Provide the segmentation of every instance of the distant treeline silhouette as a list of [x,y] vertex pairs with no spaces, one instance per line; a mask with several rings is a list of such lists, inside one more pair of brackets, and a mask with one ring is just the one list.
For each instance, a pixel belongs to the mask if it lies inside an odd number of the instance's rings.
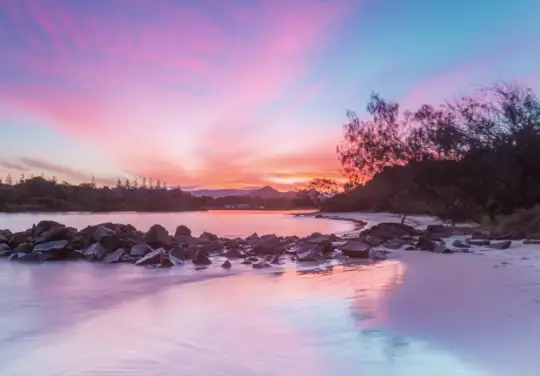
[[97,186],[94,178],[88,183],[73,185],[66,181],[59,183],[55,177],[46,178],[43,174],[37,177],[25,178],[24,174],[15,182],[10,173],[4,179],[0,179],[0,211],[9,212],[42,211],[85,211],[96,212],[119,211],[189,211],[215,209],[288,209],[313,206],[309,200],[298,198],[271,198],[231,196],[218,198],[194,196],[178,187],[170,187],[160,181],[149,178],[135,179],[118,179],[115,187]]
[[510,214],[516,210],[530,208],[540,203],[540,100],[531,90],[508,84],[499,84],[480,90],[474,95],[460,98],[437,107],[424,105],[414,112],[401,112],[398,104],[384,100],[374,93],[366,108],[371,116],[368,120],[360,120],[354,112],[348,112],[349,121],[346,125],[343,143],[337,147],[345,175],[349,177],[347,192],[335,196],[324,203],[323,210],[332,211],[356,210],[391,211],[405,213],[428,213],[455,220],[464,219],[478,220],[486,214],[493,219],[496,215]]

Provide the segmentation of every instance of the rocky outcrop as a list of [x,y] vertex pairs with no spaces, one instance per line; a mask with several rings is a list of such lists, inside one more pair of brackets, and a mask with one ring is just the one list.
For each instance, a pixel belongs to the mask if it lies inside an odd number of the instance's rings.
[[348,241],[341,249],[342,253],[347,256],[353,258],[358,258],[367,259],[370,257],[370,253],[372,246],[364,241],[356,240]]
[[174,237],[176,239],[188,236],[191,236],[192,232],[188,227],[184,225],[181,225],[176,228],[176,229]]
[[165,246],[169,246],[172,242],[172,238],[169,234],[167,230],[161,225],[155,224],[145,233],[144,238],[144,242],[154,247]]

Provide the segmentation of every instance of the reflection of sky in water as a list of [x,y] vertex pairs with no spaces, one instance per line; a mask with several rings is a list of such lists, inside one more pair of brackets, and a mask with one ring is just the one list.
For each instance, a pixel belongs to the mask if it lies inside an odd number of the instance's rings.
[[70,375],[93,376],[124,375],[236,375],[342,375],[397,376],[449,375],[480,376],[486,375],[452,355],[427,343],[388,331],[386,306],[387,294],[406,278],[404,265],[396,261],[358,267],[336,267],[325,273],[299,275],[292,269],[272,276],[249,270],[234,277],[206,279],[226,275],[219,267],[196,273],[183,269],[153,271],[128,265],[107,268],[86,263],[50,264],[33,267],[24,265],[0,263],[0,282],[12,281],[0,284],[0,374],[14,376],[39,375]]

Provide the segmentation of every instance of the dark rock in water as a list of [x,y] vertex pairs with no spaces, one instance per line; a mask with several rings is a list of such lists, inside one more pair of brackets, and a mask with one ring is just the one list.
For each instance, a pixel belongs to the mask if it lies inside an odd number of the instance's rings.
[[43,252],[41,253],[54,252],[63,251],[69,248],[69,242],[66,240],[56,240],[58,241],[53,241],[39,244],[34,246],[33,251],[34,252]]
[[417,249],[425,251],[433,251],[435,250],[439,243],[438,243],[432,239],[422,236],[418,239],[416,246]]
[[314,244],[310,245],[305,245],[295,249],[293,252],[295,253],[299,261],[320,261],[324,256],[324,246],[319,244]]
[[245,259],[248,261],[253,262],[257,262],[260,260],[256,257],[249,257]]
[[126,253],[125,249],[121,248],[119,249],[118,249],[113,252],[106,255],[105,256],[102,261],[105,263],[116,263],[121,261],[125,253]]
[[187,257],[187,253],[185,248],[180,246],[174,246],[169,252],[169,254],[178,260],[182,260],[182,263]]
[[323,253],[331,253],[333,250],[332,242],[335,241],[335,236],[329,235],[312,234],[311,236],[307,238],[307,242],[312,244],[321,245],[322,247]]
[[17,253],[18,255],[17,261],[32,262],[40,262],[45,260],[44,255],[40,252],[25,253],[19,252],[21,253]]
[[175,232],[174,238],[177,239],[181,237],[190,236],[191,236],[192,232],[188,227],[184,225],[179,225],[181,226],[178,226]]
[[245,240],[250,246],[254,246],[257,245],[260,240],[260,238],[258,234],[257,233],[253,233],[253,234],[245,238]]
[[193,264],[198,265],[208,265],[212,264],[212,262],[208,257],[207,253],[204,250],[198,249],[191,254],[191,259]]
[[223,268],[224,268],[228,269],[232,267],[232,265],[230,261],[228,260],[227,260],[220,266]]
[[380,250],[371,250],[370,253],[370,258],[374,260],[387,260],[388,256],[387,258],[388,251]]
[[14,252],[9,245],[4,243],[0,243],[0,256],[7,256]]
[[475,246],[486,246],[490,244],[490,241],[486,239],[475,239],[469,238],[464,241],[467,243],[467,244]]
[[445,251],[447,250],[445,243],[438,243],[432,251],[432,252],[437,253],[450,253]]
[[406,240],[402,239],[393,239],[387,241],[382,244],[385,248],[390,249],[396,250],[409,243]]
[[281,254],[285,251],[286,247],[282,242],[280,238],[274,235],[267,235],[260,238],[257,245],[254,246],[252,250],[253,253],[258,255],[275,254]]
[[37,244],[51,241],[60,240],[69,240],[73,238],[77,232],[76,228],[67,227],[62,225],[53,227],[43,232],[38,236],[35,237],[35,243]]
[[87,258],[95,260],[102,260],[108,252],[108,251],[104,246],[99,243],[94,243],[84,251],[84,256]]
[[504,250],[510,248],[512,244],[512,241],[510,240],[507,240],[496,243],[492,243],[488,245],[488,248],[499,250]]
[[130,263],[134,263],[139,258],[129,255],[131,254],[125,253],[122,257],[120,261],[123,262]]
[[207,269],[207,266],[196,266],[195,269],[197,271]]
[[154,250],[148,244],[144,243],[140,243],[132,247],[130,251],[130,255],[134,257],[140,257],[144,256]]
[[4,229],[0,230],[0,243],[8,243],[13,234],[9,229]]
[[232,249],[227,249],[224,255],[225,257],[233,259],[236,258],[240,258],[244,257],[244,255],[239,249],[235,248],[230,248]]
[[20,253],[13,253],[9,255],[7,259],[11,261],[14,261],[19,259],[19,257],[26,255],[26,253],[22,253],[22,252]]
[[252,263],[252,261],[246,259],[242,261],[241,264],[247,265],[251,265]]
[[218,236],[214,234],[208,232],[204,232],[199,236],[199,240],[205,242],[214,242],[219,240]]
[[17,252],[29,253],[33,251],[34,245],[35,244],[29,243],[21,243],[12,251]]
[[161,225],[155,224],[148,231],[144,236],[144,241],[149,244],[153,246],[165,246],[171,244],[172,239],[167,230]]
[[165,253],[164,249],[160,248],[150,252],[135,262],[135,265],[139,265],[140,266],[145,265],[149,265],[160,264],[162,257]]
[[[168,261],[173,265],[171,266],[179,266],[184,264],[185,261],[186,260],[175,257],[173,254],[169,253],[167,257]],[[162,263],[163,265],[163,262]]]
[[452,246],[458,248],[469,248],[472,247],[468,244],[462,241],[457,239],[452,242]]
[[353,240],[347,242],[341,249],[342,253],[347,256],[353,258],[362,258],[366,259],[370,257],[371,245],[368,244],[362,241],[357,241]]
[[419,231],[410,226],[404,224],[396,223],[380,223],[364,231],[360,234],[359,239],[372,246],[377,246],[383,243],[388,240],[392,239],[401,238],[405,236],[417,236],[421,234]]
[[271,259],[270,258],[270,263],[273,264],[279,264],[280,262],[280,256],[278,255],[273,255]]
[[413,251],[417,249],[413,246],[409,246],[404,249],[407,251]]
[[255,269],[259,269],[270,268],[271,266],[271,265],[263,261],[259,262],[252,264],[252,268]]
[[534,245],[540,245],[540,239],[525,239],[524,241],[523,239],[523,244]]
[[13,234],[10,239],[8,244],[9,244],[11,248],[16,248],[19,244],[28,242],[32,242],[32,236],[30,231],[25,231],[23,232],[18,232]]
[[36,225],[32,228],[32,235],[36,238],[43,234],[44,233],[54,228],[61,228],[66,226],[62,224],[51,220],[44,220],[42,221],[41,221]]

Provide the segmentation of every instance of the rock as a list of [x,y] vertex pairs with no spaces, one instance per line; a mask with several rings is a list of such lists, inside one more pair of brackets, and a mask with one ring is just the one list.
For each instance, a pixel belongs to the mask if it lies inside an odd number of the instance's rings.
[[99,225],[95,230],[93,236],[93,240],[97,242],[101,242],[99,241],[104,237],[112,235],[116,235],[116,231],[113,230],[102,225]]
[[141,266],[145,265],[149,265],[160,264],[162,257],[165,253],[165,252],[163,248],[159,248],[150,252],[135,262],[135,265]]
[[155,224],[145,233],[144,238],[144,242],[145,242],[153,246],[165,246],[171,244],[172,239],[167,230],[161,225]]
[[1,229],[0,232],[0,243],[7,243],[12,236],[14,234],[8,229]]
[[382,244],[385,248],[390,249],[396,250],[399,249],[406,244],[408,244],[408,242],[406,240],[402,239],[393,239],[387,241]]
[[45,260],[44,256],[41,252],[37,252],[27,253],[20,252],[16,254],[18,255],[17,261],[30,262],[40,262]]
[[371,245],[362,241],[352,240],[343,245],[341,250],[343,254],[349,257],[354,258],[364,258],[366,259],[370,257]]
[[116,231],[103,226],[99,226],[95,231],[93,236],[93,240],[100,243],[103,247],[107,249],[109,252],[119,248],[121,244],[120,243],[120,238]]
[[458,239],[457,239],[452,242],[452,246],[458,248],[469,248],[472,247],[468,244]]
[[227,249],[224,255],[226,257],[232,259],[237,258],[241,258],[245,256],[239,249],[235,248],[230,248],[232,249]]
[[373,250],[373,248],[370,252],[370,258],[376,260],[387,260],[387,256],[388,252],[387,251],[379,250]]
[[260,238],[258,234],[257,233],[253,233],[253,234],[245,238],[245,240],[249,245],[254,246],[259,243]]
[[178,260],[181,260],[183,264],[183,262],[187,257],[187,253],[185,247],[175,246],[169,251],[169,254],[173,257]]
[[34,252],[40,252],[45,253],[54,252],[58,252],[66,250],[69,246],[69,242],[66,240],[56,240],[58,241],[53,241],[39,244],[34,246],[33,251]]
[[228,260],[227,260],[220,266],[223,268],[224,268],[228,269],[232,267],[232,265],[230,261]]
[[465,241],[467,244],[475,246],[488,246],[490,243],[490,241],[486,239],[477,239],[467,238]]
[[428,225],[423,235],[429,238],[447,238],[452,236],[471,235],[478,230],[472,227],[460,226],[431,225]]
[[409,246],[404,249],[407,251],[413,251],[417,249],[413,246]]
[[119,248],[113,252],[106,255],[105,256],[102,261],[105,263],[116,263],[121,261],[123,256],[126,252],[124,248]]
[[279,264],[280,262],[280,256],[278,255],[273,255],[271,259],[270,258],[270,263],[273,264]]
[[174,238],[177,239],[182,237],[191,236],[191,231],[188,227],[184,225],[181,225],[177,227],[175,233]]
[[298,248],[294,250],[294,252],[298,258],[298,261],[318,261],[323,258],[324,248],[321,244],[315,244],[313,245],[305,245]]
[[7,259],[10,261],[14,261],[20,259],[18,258],[25,255],[25,253],[13,253],[9,255]]
[[104,246],[99,243],[94,243],[83,252],[84,256],[89,259],[98,260],[102,260],[108,252],[108,251]]
[[217,235],[207,232],[203,232],[199,237],[199,241],[200,240],[204,242],[214,242],[219,240],[219,237],[218,239]]
[[418,239],[416,246],[417,249],[425,251],[434,251],[435,249],[438,245],[438,243],[432,239],[422,236]]
[[76,228],[66,227],[63,225],[59,226],[53,227],[43,232],[38,236],[35,237],[35,243],[37,244],[51,241],[60,240],[68,240],[72,239],[77,232]]
[[144,256],[154,250],[148,244],[144,243],[141,243],[134,246],[130,249],[130,255],[134,257],[140,257]]
[[316,234],[314,237],[313,235],[308,238],[307,239],[308,243],[319,245],[323,248],[322,249],[323,253],[330,253],[333,251],[333,247],[332,242],[335,241],[333,236],[329,235],[324,235]]
[[54,228],[62,228],[66,226],[62,224],[51,220],[43,220],[33,227],[31,231],[34,238],[38,237],[44,233]]
[[258,240],[258,244],[253,247],[252,252],[257,255],[276,254],[282,254],[286,249],[285,245],[282,243],[280,238],[274,235],[265,235]]
[[212,264],[212,262],[208,257],[207,253],[204,251],[200,249],[196,249],[191,255],[191,259],[193,264],[198,265],[208,265]]
[[[167,257],[172,266],[179,266],[184,264],[185,260],[185,259],[178,258],[173,255],[174,254],[169,253]],[[162,263],[163,265],[163,262]]]
[[256,257],[249,257],[245,260],[252,262],[252,263],[257,262],[260,260]]
[[387,240],[392,239],[401,238],[404,236],[417,236],[421,234],[419,231],[410,226],[403,224],[389,222],[391,223],[381,223],[374,226],[364,231],[360,234],[360,238],[369,244],[375,247],[375,245],[370,242],[365,240],[371,240],[373,243],[381,241],[378,245]]
[[242,261],[241,264],[247,265],[251,265],[252,263],[252,262],[246,259],[247,260]]
[[488,245],[486,246],[491,249],[504,250],[510,248],[512,241],[510,240],[507,240],[496,243],[492,243]]
[[3,256],[8,256],[12,253],[14,252],[8,244],[4,243],[0,243],[0,256],[5,257]]
[[259,262],[252,264],[252,268],[255,269],[260,269],[269,268],[272,266],[267,263],[263,261]]
[[132,263],[134,263],[139,258],[129,255],[131,254],[126,253],[122,256],[121,261],[121,262]]
[[16,248],[19,244],[28,242],[32,242],[32,236],[30,231],[25,231],[23,232],[18,232],[13,234],[10,239],[8,244],[9,244],[11,248]]
[[536,239],[525,239],[524,241],[523,239],[523,244],[534,245],[540,245],[540,240]]
[[207,269],[207,267],[205,266],[198,266],[196,267],[195,268],[196,271]]
[[444,251],[448,250],[447,249],[445,245],[446,244],[440,243],[438,244],[436,244],[436,245],[432,251],[432,252],[437,253],[448,253]]

